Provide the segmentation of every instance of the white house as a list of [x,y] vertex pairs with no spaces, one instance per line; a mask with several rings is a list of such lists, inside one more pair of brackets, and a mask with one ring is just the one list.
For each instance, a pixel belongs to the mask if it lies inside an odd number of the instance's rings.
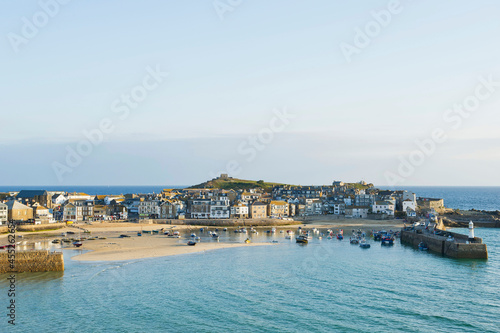
[[215,219],[223,219],[230,218],[230,203],[229,198],[222,196],[220,197],[212,200],[210,208],[210,218]]
[[242,202],[237,202],[232,206],[231,207],[231,216],[233,216],[237,218],[247,218],[249,213],[248,205]]
[[412,201],[411,199],[404,199],[402,203],[402,211],[405,212],[409,209],[413,210],[414,212],[416,209],[416,201]]
[[346,206],[345,213],[346,217],[355,218],[367,218],[369,209],[369,207],[363,206],[348,206],[347,208]]
[[372,212],[375,213],[381,213],[389,215],[394,215],[395,207],[394,203],[393,203],[389,201],[375,201],[375,202],[372,206]]
[[344,203],[335,203],[333,206],[334,210],[333,210],[335,215],[341,215],[345,214],[346,204]]
[[37,205],[34,209],[35,220],[35,224],[48,223],[54,223],[56,222],[54,218],[53,219],[53,215],[48,208],[45,207],[40,205]]
[[57,205],[61,205],[62,204],[68,200],[63,194],[54,194],[52,197],[52,202]]
[[305,207],[306,215],[321,215],[322,213],[323,205],[320,199],[305,199],[305,201],[306,209]]
[[156,215],[157,217],[159,216],[161,211],[159,201],[157,200],[147,200],[139,202],[138,211],[140,217],[148,217],[152,215]]
[[403,193],[402,199],[403,201],[409,199],[411,201],[417,202],[416,201],[416,197],[415,193],[410,192],[405,190]]
[[115,202],[124,201],[125,198],[122,196],[107,196],[104,198],[104,202],[106,205],[110,205],[110,203],[114,200],[116,200],[117,201]]
[[7,224],[8,220],[8,206],[5,204],[0,202],[0,225],[2,225]]

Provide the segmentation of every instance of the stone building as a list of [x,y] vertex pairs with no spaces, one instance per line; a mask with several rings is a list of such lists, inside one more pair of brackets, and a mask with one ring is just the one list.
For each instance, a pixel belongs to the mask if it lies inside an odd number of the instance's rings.
[[34,215],[33,214],[33,209],[15,200],[11,200],[6,203],[8,207],[8,220],[19,221],[25,221],[32,220]]
[[265,203],[259,202],[255,202],[250,205],[249,210],[250,217],[254,219],[259,219],[266,218],[267,216],[267,206]]

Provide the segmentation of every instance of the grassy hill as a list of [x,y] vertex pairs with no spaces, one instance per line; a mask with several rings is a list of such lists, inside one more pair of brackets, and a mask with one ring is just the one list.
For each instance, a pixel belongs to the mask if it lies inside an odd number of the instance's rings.
[[259,180],[260,181],[238,179],[234,178],[230,178],[224,179],[218,178],[196,185],[189,187],[192,188],[211,188],[224,189],[228,190],[231,189],[236,190],[241,189],[243,190],[255,188],[262,188],[269,191],[276,185],[282,185],[284,184],[266,182]]
[[[210,188],[230,190],[230,189],[237,190],[241,189],[244,190],[255,188],[261,188],[267,191],[271,190],[273,186],[280,185],[287,185],[285,184],[269,182],[265,182],[262,180],[257,181],[251,180],[246,180],[234,178],[228,177],[230,178],[218,178],[199,184],[189,187],[192,188]],[[372,184],[364,185],[357,183],[345,183],[348,188],[367,189],[374,186]],[[290,185],[293,186],[300,186],[298,185]]]

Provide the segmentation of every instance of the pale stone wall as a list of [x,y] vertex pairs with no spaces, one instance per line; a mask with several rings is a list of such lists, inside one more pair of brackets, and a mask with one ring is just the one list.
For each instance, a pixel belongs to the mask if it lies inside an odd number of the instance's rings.
[[23,272],[35,272],[58,271],[64,271],[64,265],[63,254],[59,252],[51,253],[47,250],[43,250],[39,251],[15,251],[15,264],[14,269],[11,269],[8,259],[9,252],[3,250],[0,254],[0,273]]

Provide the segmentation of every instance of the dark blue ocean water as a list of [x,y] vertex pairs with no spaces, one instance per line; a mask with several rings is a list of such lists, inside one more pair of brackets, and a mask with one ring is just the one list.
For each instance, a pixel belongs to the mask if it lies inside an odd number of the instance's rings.
[[82,192],[91,195],[116,195],[132,193],[160,193],[164,189],[170,189],[174,188],[176,189],[188,187],[191,185],[184,186],[176,185],[161,185],[157,186],[0,186],[0,192],[27,190],[41,190],[54,191],[77,192]]
[[[65,273],[17,273],[16,327],[9,327],[5,315],[0,320],[0,332],[296,332],[499,332],[500,324],[500,229],[476,229],[476,234],[488,244],[489,260],[455,260],[416,250],[397,243],[392,247],[385,247],[371,240],[372,248],[364,250],[346,241],[313,239],[308,245],[301,246],[284,238],[283,234],[257,236],[259,241],[279,240],[279,244],[271,246],[234,248],[187,255],[117,262],[78,262],[70,259],[80,250],[65,250]],[[4,276],[0,276],[0,302],[4,312],[7,305],[7,284]]]
[[420,197],[443,198],[445,206],[451,208],[465,210],[473,209],[493,211],[500,210],[500,187],[449,187],[443,186],[437,187],[431,186],[407,186],[403,187],[397,187],[397,189],[405,189],[415,193]]
[[[391,188],[392,189],[405,189],[413,192],[422,197],[443,198],[446,207],[468,210],[473,208],[480,210],[500,210],[500,187],[448,187],[410,186]],[[188,186],[170,185],[163,185],[161,186],[41,186],[0,186],[0,192],[12,191],[16,191],[24,189],[44,189],[48,191],[82,192],[93,195],[139,193],[158,193],[167,188],[183,188]],[[379,188],[385,189],[383,186]]]

